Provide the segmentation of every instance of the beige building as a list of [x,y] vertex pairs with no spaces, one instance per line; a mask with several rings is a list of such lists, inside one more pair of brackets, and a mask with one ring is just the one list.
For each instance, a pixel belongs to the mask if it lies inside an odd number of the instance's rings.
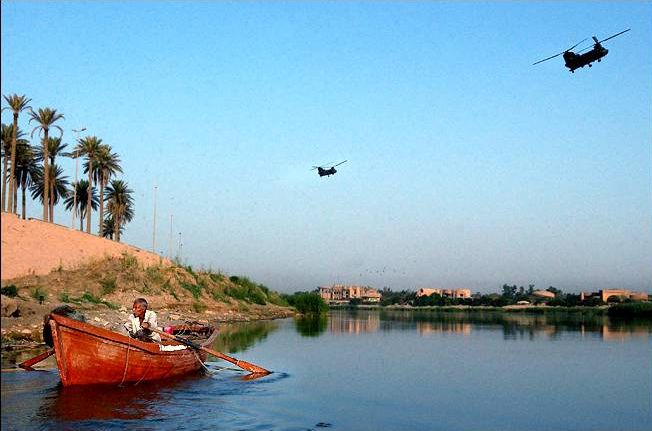
[[430,296],[434,294],[437,294],[443,297],[456,298],[471,298],[471,291],[468,289],[446,289],[424,288],[420,288],[416,293],[416,297],[426,296]]
[[607,289],[605,290],[600,290],[597,292],[580,292],[580,300],[583,301],[590,298],[595,297],[600,298],[603,302],[607,302],[608,298],[613,296],[617,296],[624,297],[634,300],[648,300],[648,294],[643,292],[633,292],[628,290],[616,289]]
[[360,299],[364,302],[380,302],[381,295],[377,290],[367,286],[335,284],[329,287],[319,287],[319,294],[325,301],[342,302],[347,302],[353,299]]

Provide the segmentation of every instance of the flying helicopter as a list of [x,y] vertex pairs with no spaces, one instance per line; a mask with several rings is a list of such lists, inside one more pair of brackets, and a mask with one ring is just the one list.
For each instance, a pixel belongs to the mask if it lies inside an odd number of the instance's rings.
[[600,62],[602,58],[608,54],[608,50],[601,45],[601,43],[620,35],[630,30],[631,29],[627,29],[618,33],[599,41],[596,36],[593,36],[594,44],[592,48],[587,48],[576,53],[572,52],[573,49],[588,39],[585,39],[564,51],[534,63],[532,64],[535,65],[556,57],[560,55],[563,55],[566,67],[573,73],[577,69],[586,66],[592,67],[591,63],[595,61]]
[[346,160],[331,166],[313,166],[311,170],[317,169],[320,177],[333,175],[338,171],[334,168],[348,161]]

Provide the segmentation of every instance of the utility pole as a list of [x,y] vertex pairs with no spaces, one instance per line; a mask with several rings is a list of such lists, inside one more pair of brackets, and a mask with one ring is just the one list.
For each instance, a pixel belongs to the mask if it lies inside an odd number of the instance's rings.
[[[77,193],[78,171],[78,163],[79,151],[80,150],[76,149],[75,154],[75,177],[74,192],[74,196],[72,216],[72,221],[71,225],[72,229],[75,229],[75,220],[77,209]],[[80,130],[72,129],[73,132],[75,132],[77,139],[77,145],[79,145],[79,133],[86,131],[86,127],[82,127]],[[81,218],[81,213],[80,216]]]
[[182,250],[182,241],[181,232],[179,232],[179,236],[178,251],[178,263],[181,264],[182,260],[182,254],[181,256]]
[[169,242],[168,253],[168,257],[171,261],[173,259],[172,254],[172,246],[173,226],[173,214],[170,214],[170,223]]
[[157,189],[157,185],[154,185],[154,201],[153,222],[153,241],[152,252],[156,253],[156,201]]

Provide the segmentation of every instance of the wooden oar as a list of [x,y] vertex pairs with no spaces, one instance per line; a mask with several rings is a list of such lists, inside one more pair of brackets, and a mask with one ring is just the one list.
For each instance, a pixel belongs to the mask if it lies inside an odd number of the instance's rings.
[[32,367],[32,366],[41,361],[54,354],[56,350],[52,349],[51,349],[38,355],[19,364],[18,366],[28,371],[36,371]]
[[197,344],[191,341],[181,337],[169,334],[154,328],[149,328],[150,330],[159,334],[164,337],[178,342],[198,350],[204,351],[216,357],[229,362],[249,372],[262,375],[270,374],[271,372],[263,368],[242,360],[231,357],[225,354],[208,348]]

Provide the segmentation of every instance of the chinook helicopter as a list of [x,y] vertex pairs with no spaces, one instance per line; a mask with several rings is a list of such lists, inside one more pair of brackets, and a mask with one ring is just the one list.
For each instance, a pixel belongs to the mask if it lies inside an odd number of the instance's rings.
[[576,53],[572,52],[572,50],[587,39],[585,39],[564,51],[534,63],[532,64],[535,65],[556,57],[560,55],[563,55],[566,67],[573,73],[577,69],[586,66],[592,67],[591,63],[595,61],[600,62],[602,58],[608,54],[608,50],[601,45],[601,43],[620,35],[631,30],[627,29],[618,33],[599,41],[597,37],[593,36],[594,44],[592,48],[587,48]]
[[317,169],[320,177],[333,175],[338,171],[334,168],[348,161],[346,160],[331,166],[313,166],[311,170]]

